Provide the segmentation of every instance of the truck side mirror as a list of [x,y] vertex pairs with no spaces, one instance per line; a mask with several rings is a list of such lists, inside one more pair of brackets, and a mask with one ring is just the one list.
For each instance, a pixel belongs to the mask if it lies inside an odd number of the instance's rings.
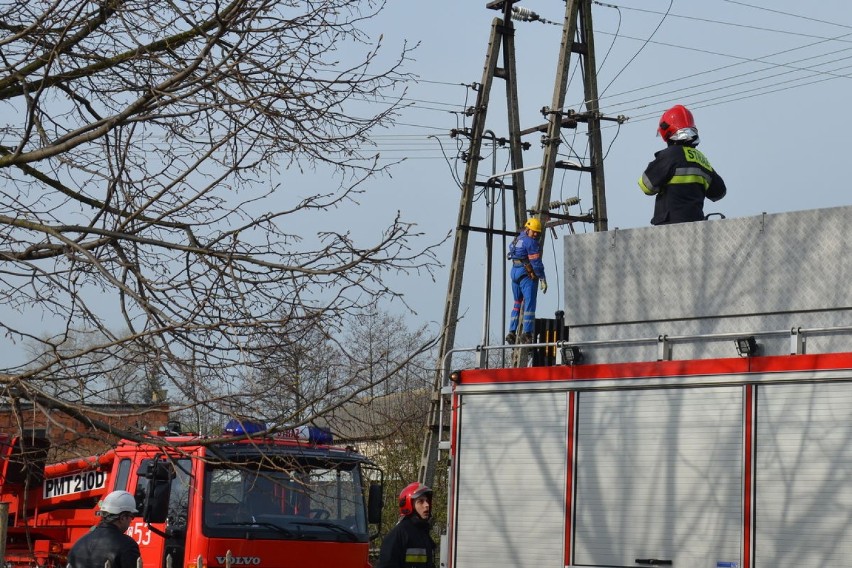
[[379,483],[371,483],[369,488],[368,499],[368,522],[371,524],[380,524],[382,519],[383,501],[383,486]]

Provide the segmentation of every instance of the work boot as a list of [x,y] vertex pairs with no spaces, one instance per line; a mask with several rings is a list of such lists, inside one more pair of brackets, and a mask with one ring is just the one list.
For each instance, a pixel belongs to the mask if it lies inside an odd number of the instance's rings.
[[528,344],[533,343],[533,338],[531,334],[527,333],[521,333],[519,343],[524,344]]
[[515,344],[516,342],[516,336],[515,332],[511,331],[506,335],[505,340],[507,344]]

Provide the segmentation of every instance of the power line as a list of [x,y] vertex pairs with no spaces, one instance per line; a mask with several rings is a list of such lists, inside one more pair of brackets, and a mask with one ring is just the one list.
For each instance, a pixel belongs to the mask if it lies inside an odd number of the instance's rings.
[[845,28],[852,29],[852,26],[843,24],[837,22],[818,19],[807,16],[792,13],[754,5],[734,0],[721,0],[729,3],[767,12],[775,13],[796,18]]
[[[710,80],[671,90],[671,89],[655,94],[617,103],[613,106],[618,110],[613,112],[623,113],[633,110],[640,109],[648,105],[651,100],[663,97],[670,100],[673,95],[682,95],[699,88],[704,89],[702,93],[718,91],[761,82],[786,75],[805,72],[814,75],[826,74],[832,76],[829,78],[846,78],[848,75],[838,75],[836,72],[847,67],[836,68],[829,71],[820,71],[815,67],[828,65],[849,60],[852,56],[847,56],[820,63],[810,67],[795,67],[762,77],[753,77],[758,74],[770,71],[770,69],[765,69],[749,72],[745,72],[720,79]],[[789,64],[798,63],[839,53],[852,51],[852,46],[836,52],[800,59]],[[734,80],[743,77],[752,77],[748,80],[723,86],[717,86],[708,90],[703,88]],[[643,103],[628,107],[622,106],[634,103]]]
[[[760,31],[817,39],[832,39],[827,37],[787,30],[776,29],[734,22],[718,20],[680,14],[672,14],[667,11],[664,13],[659,11],[641,8],[605,4],[595,1],[596,4],[616,8],[622,8],[626,10],[652,14],[662,14],[669,17],[722,25]],[[843,26],[842,27],[848,28],[851,26]]]
[[[662,25],[665,21],[673,5],[674,0],[671,0],[668,8],[659,22],[651,34],[643,43],[640,47],[616,75],[615,75],[601,92],[598,98],[600,98],[615,81],[633,62],[644,49],[659,30]],[[617,8],[616,6],[599,2],[595,0],[593,3],[604,6]]]
[[448,86],[452,86],[471,87],[470,84],[455,82],[448,82],[444,81],[432,80],[423,79],[417,76],[414,80],[415,83],[426,83],[440,85]]
[[[618,21],[615,33],[611,42],[597,70],[599,75],[601,71],[604,68],[607,61],[618,38],[618,35],[621,29],[622,21],[622,15],[620,10],[616,6],[615,8],[618,14]],[[612,82],[609,83],[603,90],[602,92],[605,92]]]
[[[821,77],[817,79],[796,85],[776,89],[766,90],[766,87],[759,89],[751,89],[732,94],[704,100],[700,100],[693,103],[694,108],[701,108],[723,104],[731,102],[736,102],[759,96],[780,92],[832,80],[839,78],[835,76],[829,77]],[[768,86],[771,87],[787,84],[794,81],[804,80],[804,78],[797,79],[779,82]],[[852,78],[852,75],[846,75],[845,78]],[[731,99],[732,95],[737,98]],[[745,95],[748,93],[753,93],[755,94]],[[844,68],[850,68],[852,66],[848,66]]]
[[[665,81],[668,85],[688,79],[707,75],[749,63],[758,63],[766,66],[790,68],[791,63],[776,63],[766,60],[766,58],[774,57],[822,44],[829,40],[825,40],[783,50],[756,58],[752,58],[716,52],[683,46],[654,42],[660,45],[695,51],[722,57],[738,59],[736,63],[698,72]],[[639,91],[643,91],[659,86],[659,81],[652,84],[621,92],[606,98],[613,98]],[[795,70],[811,70],[813,69],[792,67]],[[852,35],[848,33],[837,37],[841,38]],[[627,36],[621,36],[628,39],[641,40]],[[820,54],[814,58],[822,57],[828,54]],[[829,54],[837,52],[829,52]]]
[[[619,27],[615,34],[600,33],[613,36],[615,40],[620,38],[643,42],[640,51],[649,43],[677,49],[703,53],[718,57],[738,59],[735,63],[703,71],[667,81],[668,85],[681,83],[684,79],[702,77],[747,64],[758,64],[767,68],[755,71],[732,74],[713,81],[706,80],[688,86],[616,103],[620,109],[629,104],[635,104],[629,110],[649,107],[654,99],[668,98],[677,93],[686,93],[710,85],[715,87],[700,94],[719,93],[719,95],[694,101],[691,105],[696,108],[720,105],[806,86],[837,78],[850,78],[845,74],[840,74],[846,67],[824,68],[829,65],[848,59],[844,57],[828,61],[817,62],[820,59],[847,51],[843,49],[783,63],[776,63],[768,59],[834,41],[850,42],[847,38],[852,34],[844,34],[833,37],[814,36],[722,21],[709,20],[676,14],[668,15],[719,24],[815,38],[820,40],[800,46],[753,58],[661,42],[652,40],[653,34],[645,39],[621,35]],[[405,102],[417,102],[406,110],[421,110],[447,112],[467,107],[433,100],[406,98]],[[660,82],[600,98],[611,100],[625,97],[631,93],[652,88],[659,90]],[[427,83],[451,86],[464,86],[470,89],[471,85],[418,78],[418,83]],[[425,130],[447,132],[446,128],[429,125],[408,123],[412,127]],[[765,10],[787,16],[805,19],[822,23],[834,23],[769,9]],[[807,77],[790,78],[782,81],[769,81],[795,73],[809,73]],[[754,74],[764,74],[774,68],[783,70],[754,79]],[[631,118],[632,122],[641,122],[652,115],[643,115]],[[757,9],[762,8],[743,3],[726,0],[731,3]],[[747,81],[731,82],[746,76],[753,77]],[[806,61],[816,62],[812,65],[804,66],[799,65]],[[635,54],[619,74],[635,60]],[[465,120],[465,114],[454,113],[460,119]],[[605,88],[609,90],[618,75]],[[410,137],[418,138],[424,136],[410,133]],[[834,24],[851,30],[852,26]],[[742,89],[750,84],[754,88]],[[721,83],[729,83],[723,86],[714,86]],[[814,80],[815,75],[823,78]],[[406,151],[398,148],[394,151]],[[396,123],[401,126],[407,123]],[[405,145],[410,146],[410,140]]]

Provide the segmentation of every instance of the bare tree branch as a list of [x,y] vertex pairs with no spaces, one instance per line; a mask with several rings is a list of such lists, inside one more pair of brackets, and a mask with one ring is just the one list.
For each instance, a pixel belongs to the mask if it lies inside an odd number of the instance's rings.
[[[0,127],[0,329],[12,343],[31,349],[28,359],[2,368],[8,395],[59,410],[117,435],[143,435],[92,420],[84,405],[166,391],[184,411],[224,412],[253,391],[246,382],[260,375],[266,363],[257,355],[282,337],[321,337],[357,372],[357,357],[340,350],[339,335],[351,322],[402,295],[387,284],[390,276],[413,274],[432,279],[437,244],[424,244],[416,227],[399,217],[372,220],[372,242],[362,242],[326,212],[354,209],[369,180],[387,170],[372,148],[371,134],[392,123],[405,91],[407,47],[390,58],[358,28],[384,5],[370,0],[236,0],[223,4],[201,0],[11,1],[0,10],[0,104],[10,119]],[[316,415],[330,407],[319,402],[334,392],[333,405],[368,388],[354,380],[338,381],[315,391],[300,414],[275,414],[291,421]],[[308,172],[322,172],[334,185],[316,183]]]

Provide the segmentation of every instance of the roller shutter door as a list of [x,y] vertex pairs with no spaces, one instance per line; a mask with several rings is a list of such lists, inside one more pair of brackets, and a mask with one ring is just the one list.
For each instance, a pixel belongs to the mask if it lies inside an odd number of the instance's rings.
[[675,568],[714,568],[718,565],[740,565],[742,524],[743,391],[741,387],[584,392],[579,394],[575,545],[574,563],[579,566],[637,567],[636,559],[670,560]]
[[564,543],[567,443],[567,392],[555,393],[537,393],[469,394],[460,398],[461,437],[458,454],[456,495],[457,500],[455,568],[492,568],[496,566],[511,566],[515,568],[560,568],[564,566]]
[[767,385],[758,388],[757,415],[755,497],[755,568],[816,568],[850,566],[852,557],[852,384],[848,383],[822,384]]

